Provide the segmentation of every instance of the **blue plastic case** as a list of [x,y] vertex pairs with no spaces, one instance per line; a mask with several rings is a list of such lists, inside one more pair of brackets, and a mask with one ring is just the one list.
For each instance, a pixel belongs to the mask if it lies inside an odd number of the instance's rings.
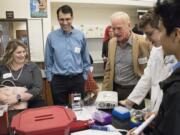
[[112,112],[112,115],[118,118],[118,119],[125,120],[129,119],[130,117],[130,113],[128,109],[124,107],[120,106],[116,107],[115,107]]

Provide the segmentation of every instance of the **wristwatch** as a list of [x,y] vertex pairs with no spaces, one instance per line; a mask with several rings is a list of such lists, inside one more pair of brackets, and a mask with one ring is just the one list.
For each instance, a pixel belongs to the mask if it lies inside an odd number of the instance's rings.
[[16,97],[18,102],[19,104],[22,100],[21,99],[21,95],[19,94],[18,93]]

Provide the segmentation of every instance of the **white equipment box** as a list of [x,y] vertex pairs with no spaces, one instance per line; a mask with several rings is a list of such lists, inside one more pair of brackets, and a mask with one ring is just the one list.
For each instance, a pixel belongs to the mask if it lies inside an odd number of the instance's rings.
[[117,92],[111,91],[100,91],[98,94],[97,98],[96,99],[95,104],[97,109],[112,109],[116,106],[118,106],[118,96]]

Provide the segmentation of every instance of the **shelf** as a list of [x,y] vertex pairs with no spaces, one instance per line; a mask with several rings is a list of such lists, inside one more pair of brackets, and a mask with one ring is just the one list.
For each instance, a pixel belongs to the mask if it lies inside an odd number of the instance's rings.
[[[75,28],[80,30],[81,31],[85,34],[85,38],[102,38],[103,37],[106,26],[102,25],[86,25],[83,24],[79,25],[74,25]],[[53,25],[52,29],[55,30],[59,29],[61,27],[58,25]]]

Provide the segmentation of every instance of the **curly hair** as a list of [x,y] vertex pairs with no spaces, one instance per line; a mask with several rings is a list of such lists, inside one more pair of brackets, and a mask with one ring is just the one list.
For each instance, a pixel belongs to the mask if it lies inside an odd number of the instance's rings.
[[157,4],[155,8],[155,13],[160,16],[163,23],[166,29],[167,35],[170,35],[176,27],[180,27],[180,2],[179,0],[175,0],[169,1],[166,0],[162,2],[157,2]]
[[29,59],[28,50],[27,46],[21,42],[17,40],[12,40],[10,41],[9,41],[5,50],[5,52],[2,60],[2,64],[9,66],[11,63],[12,65],[13,59],[13,54],[16,49],[20,46],[24,48],[26,51],[26,55],[25,62],[28,62]]

